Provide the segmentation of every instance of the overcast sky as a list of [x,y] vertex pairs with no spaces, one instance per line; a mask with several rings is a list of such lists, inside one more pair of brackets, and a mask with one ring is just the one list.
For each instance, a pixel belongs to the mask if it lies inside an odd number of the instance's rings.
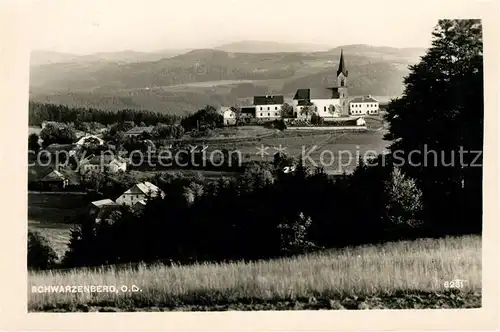
[[127,50],[147,51],[169,48],[203,48],[241,40],[259,40],[323,44],[333,47],[348,44],[367,44],[400,47],[429,47],[432,30],[440,16],[439,6],[454,3],[441,0],[413,2],[404,1],[302,0],[141,0],[134,1],[117,0],[39,0],[32,6],[32,48],[65,52],[85,53]]

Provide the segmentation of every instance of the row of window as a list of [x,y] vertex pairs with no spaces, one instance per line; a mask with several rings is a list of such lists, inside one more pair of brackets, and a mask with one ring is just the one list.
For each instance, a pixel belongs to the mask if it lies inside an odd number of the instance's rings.
[[377,107],[377,104],[373,103],[375,104],[367,104],[361,105],[363,104],[356,104],[354,103],[353,102],[352,107],[358,107],[358,108],[363,106],[365,105],[369,107]]
[[[279,116],[279,112],[274,112],[274,116],[277,116],[275,117]],[[267,117],[270,117],[271,115],[271,113],[267,113]],[[260,117],[263,117],[263,113],[260,113]]]
[[[278,107],[277,106],[273,107],[276,109],[274,110],[278,110]],[[260,107],[260,110],[263,110],[264,108],[265,107]],[[268,112],[270,109],[270,107],[267,107]]]
[[360,110],[351,110],[351,114],[365,114],[363,113],[373,114],[377,113],[377,110],[369,110],[366,112],[364,112]]

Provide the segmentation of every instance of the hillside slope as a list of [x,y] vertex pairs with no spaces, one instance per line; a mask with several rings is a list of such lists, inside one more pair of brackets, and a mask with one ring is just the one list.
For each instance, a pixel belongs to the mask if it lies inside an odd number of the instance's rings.
[[[335,84],[336,71],[340,50],[334,49],[324,52],[235,53],[211,49],[199,49],[171,57],[153,61],[127,62],[99,61],[73,61],[31,66],[30,98],[35,101],[67,104],[71,106],[88,106],[115,109],[127,108],[146,109],[180,114],[186,111],[193,111],[208,104],[216,106],[232,104],[239,102],[239,98],[250,97],[256,94],[279,93],[291,96],[297,88],[312,88]],[[424,54],[422,49],[399,49],[361,45],[349,45],[343,48],[349,75],[350,96],[366,94],[394,96],[402,94],[402,78],[407,75],[409,65],[417,62],[419,54]]]

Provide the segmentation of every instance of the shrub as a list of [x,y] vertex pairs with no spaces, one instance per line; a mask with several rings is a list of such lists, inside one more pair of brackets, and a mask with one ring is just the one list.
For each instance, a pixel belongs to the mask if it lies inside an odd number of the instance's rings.
[[422,196],[421,190],[417,187],[416,183],[413,179],[409,178],[402,173],[399,168],[394,168],[390,179],[385,184],[385,188],[387,196],[386,211],[386,218],[396,227],[414,227],[419,224],[420,215],[423,209]]
[[38,232],[28,231],[28,252],[27,256],[29,269],[39,270],[48,269],[54,266],[58,258],[57,254],[54,250],[49,244],[47,240],[40,234]]
[[278,228],[280,232],[280,237],[281,251],[285,254],[301,254],[310,251],[316,247],[315,244],[307,240],[308,232],[312,224],[312,221],[310,217],[306,217],[301,211],[296,219],[287,220],[283,223],[279,224]]

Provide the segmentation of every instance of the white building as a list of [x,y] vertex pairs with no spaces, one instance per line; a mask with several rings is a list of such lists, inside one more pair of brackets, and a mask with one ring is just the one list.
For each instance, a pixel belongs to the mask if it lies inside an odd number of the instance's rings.
[[117,204],[122,205],[134,206],[137,203],[141,202],[140,205],[145,203],[140,201],[146,201],[149,197],[153,198],[159,195],[163,198],[165,197],[165,193],[155,185],[151,183],[146,181],[146,182],[136,184],[132,187],[123,193],[116,201]]
[[232,125],[236,124],[236,114],[232,108],[230,107],[221,107],[219,110],[219,114],[223,116],[223,124],[226,125]]
[[282,106],[284,102],[284,97],[281,95],[268,95],[264,96],[254,96],[255,115],[258,120],[273,120],[281,118],[281,112]]
[[[319,116],[324,118],[333,117],[339,117],[342,115],[341,108],[341,101],[339,92],[337,88],[325,88],[321,89],[298,89],[294,97],[293,102],[294,113],[297,118],[310,119],[312,113],[316,113]],[[303,111],[307,107],[311,112]]]
[[373,98],[373,97],[369,95],[367,96],[357,97],[351,100],[350,105],[349,113],[353,116],[372,115],[379,113],[379,101]]
[[[341,54],[337,74],[337,87],[328,87],[316,89],[298,89],[293,99],[294,113],[296,117],[301,118],[309,119],[313,113],[323,118],[346,117],[349,115],[348,105],[347,102],[348,98],[347,83],[348,72],[344,60],[343,53],[341,50]],[[312,112],[306,112],[304,110],[307,106]]]
[[92,156],[81,161],[79,165],[79,170],[82,175],[89,171],[93,171],[100,172],[108,171],[112,173],[116,173],[120,171],[126,171],[127,167],[127,163],[123,158],[110,155],[102,155],[98,156]]

